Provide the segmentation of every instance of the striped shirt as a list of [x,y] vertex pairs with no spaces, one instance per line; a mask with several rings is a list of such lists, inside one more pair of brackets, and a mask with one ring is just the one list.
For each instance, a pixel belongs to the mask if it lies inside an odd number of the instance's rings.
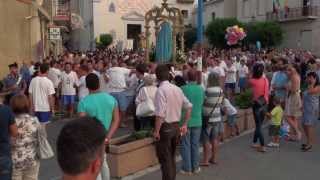
[[205,101],[203,109],[203,112],[205,116],[209,116],[214,107],[215,107],[214,111],[211,115],[209,121],[210,122],[219,122],[222,120],[221,116],[221,112],[220,108],[222,104],[223,100],[223,91],[220,87],[216,86],[218,87],[213,87],[207,88],[205,94],[206,94]]

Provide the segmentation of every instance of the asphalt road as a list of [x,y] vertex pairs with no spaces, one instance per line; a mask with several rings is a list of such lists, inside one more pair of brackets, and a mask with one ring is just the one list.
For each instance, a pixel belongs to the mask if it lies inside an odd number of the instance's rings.
[[[264,154],[258,153],[254,151],[249,147],[250,145],[251,135],[246,135],[231,141],[221,146],[219,154],[219,165],[206,168],[203,168],[201,174],[194,176],[186,176],[178,175],[177,180],[248,180],[312,180],[319,179],[320,155],[320,120],[317,127],[317,143],[312,152],[303,153],[299,151],[300,143],[288,142],[282,142],[281,149],[268,149],[268,152]],[[39,180],[61,180],[61,172],[58,166],[55,158],[41,162]],[[57,122],[50,123],[47,128],[49,141],[55,149],[55,145],[56,139],[61,129],[66,121],[55,121]],[[161,174],[159,170],[139,178],[137,180],[161,180]],[[128,133],[129,129],[120,129],[117,133],[118,136]]]

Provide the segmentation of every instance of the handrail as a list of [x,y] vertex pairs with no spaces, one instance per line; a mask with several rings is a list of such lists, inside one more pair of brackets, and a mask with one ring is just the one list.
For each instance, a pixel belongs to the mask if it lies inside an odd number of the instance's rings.
[[320,16],[320,7],[318,6],[304,6],[306,7],[288,8],[280,10],[277,12],[267,12],[266,16],[267,20],[278,21],[282,21],[299,19],[307,17],[316,17]]

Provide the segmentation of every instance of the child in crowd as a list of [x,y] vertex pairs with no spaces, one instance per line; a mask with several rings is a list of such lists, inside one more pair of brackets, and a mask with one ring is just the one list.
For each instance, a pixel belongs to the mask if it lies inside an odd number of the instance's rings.
[[281,123],[283,116],[283,108],[281,107],[281,103],[279,99],[278,98],[274,98],[273,102],[275,107],[272,109],[271,113],[268,113],[266,114],[269,119],[271,119],[271,123],[269,127],[269,135],[270,135],[272,139],[270,143],[266,146],[271,147],[279,147],[280,145],[280,133]]
[[227,121],[228,127],[231,133],[231,137],[235,136],[235,133],[238,137],[239,133],[239,128],[236,122],[237,114],[237,110],[226,97],[223,101],[222,108],[223,106],[223,113],[225,113],[227,117]]

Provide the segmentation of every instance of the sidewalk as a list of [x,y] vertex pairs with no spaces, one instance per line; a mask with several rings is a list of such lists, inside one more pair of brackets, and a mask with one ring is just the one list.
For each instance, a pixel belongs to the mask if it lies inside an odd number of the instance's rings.
[[[313,148],[312,152],[308,152],[304,153],[300,152],[300,143],[288,142],[283,142],[280,149],[268,149],[268,152],[264,154],[258,153],[250,148],[251,136],[253,135],[247,135],[231,141],[221,146],[219,154],[219,166],[211,166],[207,168],[202,168],[202,172],[198,175],[188,176],[177,175],[177,180],[312,180],[319,179],[320,155],[320,120],[317,127],[317,145]],[[161,173],[159,170],[153,173],[141,177],[137,180],[161,180]],[[178,168],[181,166],[178,163]],[[267,137],[267,141],[270,139]]]

